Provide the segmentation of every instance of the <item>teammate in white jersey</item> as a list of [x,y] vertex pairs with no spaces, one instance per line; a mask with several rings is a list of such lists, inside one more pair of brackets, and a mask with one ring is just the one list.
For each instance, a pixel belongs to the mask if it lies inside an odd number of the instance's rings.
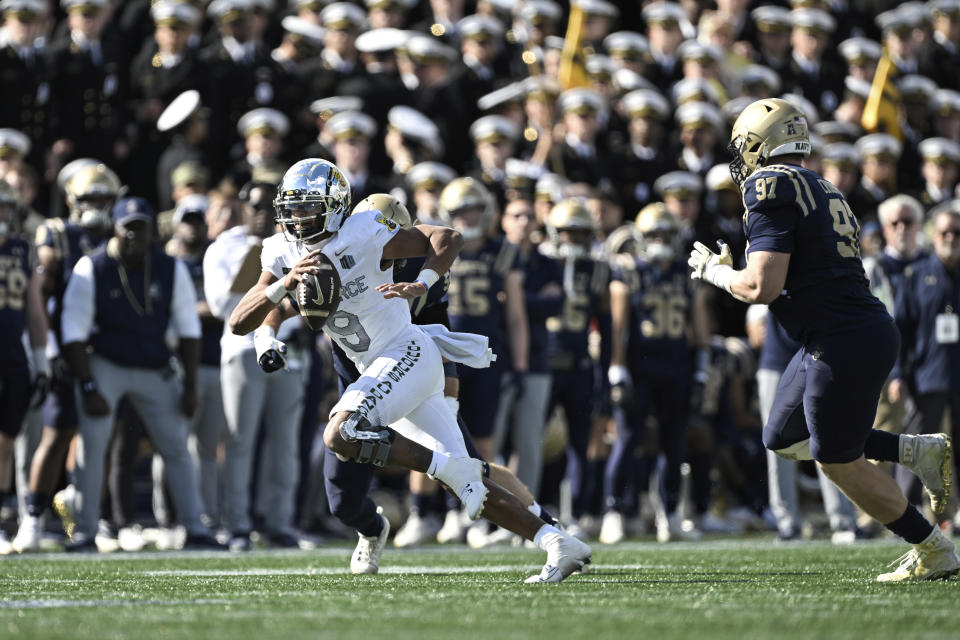
[[[591,561],[590,547],[537,518],[513,495],[483,476],[483,462],[468,457],[454,414],[443,399],[442,357],[480,367],[488,365],[491,357],[482,336],[452,333],[439,325],[413,326],[406,300],[422,295],[454,262],[462,242],[458,231],[424,224],[404,230],[379,211],[356,212],[350,217],[350,187],[337,167],[322,159],[305,159],[290,168],[279,185],[276,208],[284,232],[263,241],[261,280],[239,302],[228,322],[232,331],[243,335],[258,328],[273,311],[267,325],[274,326],[287,314],[276,307],[307,274],[318,273],[322,255],[334,265],[342,282],[340,308],[327,321],[322,330],[341,345],[357,366],[362,378],[348,387],[332,410],[323,441],[338,457],[381,465],[390,464],[428,473],[455,492],[473,519],[481,516],[536,543],[549,554],[542,572],[526,582],[558,582]],[[390,260],[427,256],[416,283],[393,283]]]

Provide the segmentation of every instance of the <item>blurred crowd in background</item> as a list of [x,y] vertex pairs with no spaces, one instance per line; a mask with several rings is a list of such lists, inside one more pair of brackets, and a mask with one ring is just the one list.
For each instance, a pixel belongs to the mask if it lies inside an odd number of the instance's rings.
[[[786,541],[824,533],[840,544],[873,535],[850,503],[809,464],[784,462],[765,452],[759,434],[781,373],[797,347],[762,307],[750,307],[689,279],[686,258],[694,242],[729,244],[741,265],[745,254],[742,199],[727,170],[730,126],[745,106],[762,97],[782,97],[801,108],[813,133],[807,166],[841,189],[855,214],[867,276],[902,328],[904,353],[881,403],[877,425],[895,431],[953,431],[960,405],[960,353],[941,317],[960,307],[960,172],[960,0],[922,2],[691,0],[679,2],[511,0],[213,0],[1,0],[0,5],[0,307],[15,315],[35,272],[50,333],[45,346],[10,319],[4,340],[0,413],[25,416],[0,430],[0,458],[13,454],[16,464],[1,463],[0,494],[13,550],[34,550],[55,541],[52,507],[70,514],[75,467],[105,465],[97,548],[215,546],[206,532],[305,548],[346,531],[327,511],[322,486],[322,426],[338,390],[327,339],[292,318],[281,335],[291,349],[287,370],[265,375],[237,364],[254,342],[224,333],[223,322],[249,278],[251,248],[273,232],[275,186],[291,163],[310,156],[334,161],[351,184],[353,204],[375,193],[391,193],[419,221],[455,226],[467,241],[442,302],[453,328],[484,333],[501,356],[492,370],[460,370],[460,413],[483,455],[509,463],[534,496],[573,529],[607,543],[654,532],[660,541],[769,529]],[[398,547],[435,539],[481,546],[512,540],[512,534],[469,523],[432,483],[388,470],[380,472],[374,495],[396,527]],[[194,295],[183,309],[181,266],[153,275],[169,313],[151,311],[152,281],[127,283],[80,306],[67,286],[81,257],[130,245],[138,221],[149,227],[149,249],[185,264]],[[142,322],[166,321],[172,329],[165,345],[141,349],[134,334],[111,339],[109,317],[124,318],[129,306]],[[110,373],[80,372],[63,348],[73,340],[108,361]],[[78,453],[73,433],[106,421],[113,430]],[[30,247],[29,264],[3,259],[13,237]],[[624,348],[629,375],[608,375],[612,351]],[[631,309],[626,327],[611,322],[612,298]],[[183,367],[184,342],[197,340],[199,366]],[[910,476],[902,478],[912,502],[923,504]]]

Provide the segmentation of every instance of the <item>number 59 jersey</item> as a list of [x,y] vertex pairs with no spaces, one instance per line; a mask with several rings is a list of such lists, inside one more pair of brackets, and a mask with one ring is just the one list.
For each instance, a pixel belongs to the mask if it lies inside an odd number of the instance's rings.
[[743,184],[743,196],[745,207],[744,224],[747,241],[747,260],[754,251],[789,253],[790,260],[783,292],[769,307],[792,338],[805,343],[813,337],[827,333],[840,333],[889,319],[884,306],[871,294],[860,257],[859,224],[842,193],[831,183],[810,170],[795,165],[774,165],[756,170]]
[[341,301],[337,312],[328,318],[323,330],[334,342],[341,346],[361,372],[411,325],[409,303],[401,298],[386,299],[375,287],[393,282],[393,266],[381,271],[382,249],[397,232],[398,225],[378,211],[356,212],[346,219],[341,228],[323,245],[310,245],[286,240],[283,234],[276,234],[264,241],[261,255],[262,269],[281,279],[305,255],[319,246],[337,269],[341,282]]

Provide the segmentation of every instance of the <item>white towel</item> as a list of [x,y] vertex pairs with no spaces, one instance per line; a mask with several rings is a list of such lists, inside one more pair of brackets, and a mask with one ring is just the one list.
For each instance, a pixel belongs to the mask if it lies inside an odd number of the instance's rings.
[[485,336],[477,334],[451,331],[441,324],[416,325],[432,339],[440,351],[443,357],[450,361],[460,363],[473,368],[488,368],[497,356],[488,345],[490,340]]

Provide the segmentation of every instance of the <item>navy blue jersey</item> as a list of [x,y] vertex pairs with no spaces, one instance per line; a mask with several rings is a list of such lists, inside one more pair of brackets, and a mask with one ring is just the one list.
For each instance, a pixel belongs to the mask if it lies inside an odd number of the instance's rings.
[[791,337],[805,343],[815,336],[842,333],[876,323],[890,321],[885,308],[870,291],[860,258],[859,225],[844,196],[834,185],[813,172],[798,166],[775,165],[757,170],[744,182],[744,224],[748,243],[747,255],[757,250],[791,254],[783,292],[769,307]]
[[608,288],[610,277],[610,269],[608,263],[590,258],[569,259],[563,263],[564,275],[564,287],[566,295],[561,313],[552,317],[547,320],[548,338],[548,351],[551,369],[558,372],[584,368],[590,364],[588,345],[591,319],[596,318],[600,315],[603,300]]
[[35,243],[35,247],[48,247],[53,250],[59,265],[59,271],[55,276],[56,283],[53,295],[53,302],[50,318],[50,324],[59,344],[62,341],[60,319],[62,311],[62,302],[68,280],[77,261],[82,257],[91,253],[104,243],[80,225],[53,218],[38,228]]
[[524,285],[525,307],[529,323],[529,371],[537,373],[549,373],[548,354],[548,340],[547,319],[560,314],[564,306],[564,295],[544,295],[540,292],[551,283],[562,289],[562,273],[560,265],[557,261],[534,250],[522,258],[522,268],[524,272]]
[[902,337],[902,349],[891,377],[908,379],[912,393],[950,392],[960,389],[960,342],[938,341],[936,328],[938,315],[956,314],[960,308],[960,272],[949,272],[936,255],[931,254],[907,267],[895,302],[895,318]]
[[[216,317],[201,317],[201,343],[200,364],[219,367],[221,354],[220,341],[223,334],[224,323]],[[187,267],[195,288],[198,302],[205,300],[203,277],[203,253],[198,256],[184,256],[179,258]]]
[[801,346],[799,342],[793,340],[772,313],[767,313],[765,320],[765,336],[759,360],[758,368],[782,373]]
[[32,249],[25,240],[15,237],[9,237],[0,242],[0,370],[6,372],[25,368],[27,363],[21,340],[25,326],[27,293],[28,286],[33,267]]
[[634,269],[615,268],[613,278],[625,282],[630,290],[629,346],[627,351],[628,365],[634,373],[658,377],[687,376],[690,370],[690,358],[687,330],[691,313],[692,290],[688,267],[684,259],[678,259],[665,264],[645,261],[637,258]]
[[469,332],[487,336],[494,351],[500,353],[504,352],[505,338],[504,319],[502,299],[507,274],[512,270],[519,268],[519,252],[517,247],[497,238],[487,239],[478,252],[462,250],[450,270],[449,304],[448,311],[452,331]]

